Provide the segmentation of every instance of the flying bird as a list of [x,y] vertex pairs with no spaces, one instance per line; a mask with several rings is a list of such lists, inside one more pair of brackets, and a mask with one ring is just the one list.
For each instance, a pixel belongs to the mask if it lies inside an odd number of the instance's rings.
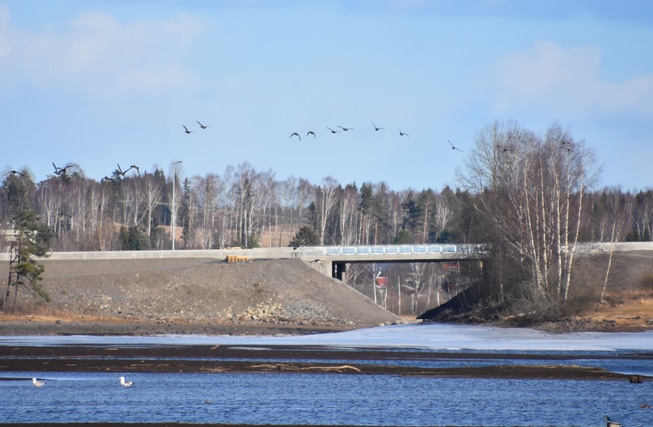
[[377,127],[374,123],[373,121],[372,124],[373,126],[376,132],[377,131],[384,129],[384,128]]
[[211,126],[208,125],[203,125],[201,122],[197,121],[196,121],[200,126],[202,129],[206,129],[206,128]]
[[406,133],[401,131],[403,130],[399,129],[399,135],[402,136],[410,136]]
[[338,127],[342,129],[342,130],[346,132],[350,130],[354,130],[353,128],[349,128],[340,126],[338,124]]
[[308,131],[307,133],[307,137],[308,136],[312,135],[315,139],[316,137],[316,136],[315,132],[312,131]]
[[327,127],[327,129],[333,134],[335,134],[339,131],[335,130],[331,129],[332,128]]
[[120,384],[124,387],[129,387],[134,383],[131,381],[125,381],[125,377],[124,376],[120,376],[119,378],[120,380]]
[[10,174],[24,176],[22,177],[26,176],[21,172],[16,170],[12,170],[5,174],[5,176],[6,176]]
[[37,380],[36,378],[32,378],[32,382],[34,385],[34,386],[38,388],[41,387],[46,384],[45,382]]
[[109,181],[113,182],[114,180],[114,179],[107,176],[106,176],[102,178],[101,182]]
[[67,169],[71,167],[73,165],[66,165],[65,167],[61,168],[57,167],[53,161],[52,163],[55,169],[54,173],[57,175],[66,175],[66,173]]
[[293,138],[291,137],[296,136],[299,140],[300,141],[301,141],[301,137],[298,132],[293,132],[290,136],[289,138]]
[[452,148],[452,150],[456,150],[461,152],[463,151],[458,148],[452,143],[451,142],[449,139],[448,141]]
[[184,127],[185,131],[185,133],[189,134],[193,131],[188,130],[186,126],[185,125],[181,125]]
[[138,175],[140,175],[140,168],[136,165],[132,165],[127,169],[123,171],[120,166],[118,163],[118,169],[116,172],[121,175],[125,177],[126,173],[133,169],[135,169],[136,170]]
[[132,169],[135,169],[136,170],[138,175],[140,175],[140,169],[139,167],[135,165],[131,165],[125,172],[125,173]]

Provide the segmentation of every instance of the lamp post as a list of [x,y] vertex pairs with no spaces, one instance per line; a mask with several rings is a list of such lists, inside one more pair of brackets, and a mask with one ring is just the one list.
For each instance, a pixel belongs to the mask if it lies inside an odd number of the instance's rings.
[[182,163],[182,161],[177,161],[172,164],[173,168],[173,174],[172,197],[172,216],[171,221],[172,243],[172,251],[176,250],[175,249],[175,237],[176,237],[175,233],[176,211],[176,203],[175,192],[177,169],[178,164]]

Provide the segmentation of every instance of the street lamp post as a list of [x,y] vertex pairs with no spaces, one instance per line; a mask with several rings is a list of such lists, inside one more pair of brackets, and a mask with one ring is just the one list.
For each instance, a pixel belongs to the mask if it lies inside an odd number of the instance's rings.
[[172,197],[172,216],[171,221],[172,243],[172,251],[176,250],[175,249],[175,237],[176,237],[175,233],[176,211],[176,200],[175,196],[176,178],[177,172],[176,174],[178,164],[182,163],[182,161],[177,161],[172,164],[173,168],[173,174]]

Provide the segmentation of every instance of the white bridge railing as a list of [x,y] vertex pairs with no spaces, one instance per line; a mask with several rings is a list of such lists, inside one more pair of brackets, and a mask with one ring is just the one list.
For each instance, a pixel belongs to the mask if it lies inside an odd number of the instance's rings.
[[365,256],[386,255],[399,256],[404,255],[408,256],[415,255],[444,254],[453,254],[478,255],[487,253],[488,246],[483,244],[429,244],[425,245],[373,245],[351,246],[321,246],[301,247],[297,249],[297,256],[301,257],[309,255],[322,256],[354,256],[358,255]]

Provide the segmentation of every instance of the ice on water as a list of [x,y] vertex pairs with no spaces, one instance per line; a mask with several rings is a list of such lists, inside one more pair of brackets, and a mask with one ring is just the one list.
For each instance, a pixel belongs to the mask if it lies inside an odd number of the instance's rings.
[[344,332],[297,336],[207,336],[189,335],[131,336],[32,336],[0,337],[0,345],[73,345],[77,344],[150,345],[165,344],[188,345],[314,345],[349,348],[388,347],[395,348],[410,348],[435,350],[510,351],[617,351],[623,350],[653,351],[653,331],[637,332],[584,332],[553,334],[526,328],[506,328],[472,325],[437,324],[433,323],[383,326],[353,330]]

